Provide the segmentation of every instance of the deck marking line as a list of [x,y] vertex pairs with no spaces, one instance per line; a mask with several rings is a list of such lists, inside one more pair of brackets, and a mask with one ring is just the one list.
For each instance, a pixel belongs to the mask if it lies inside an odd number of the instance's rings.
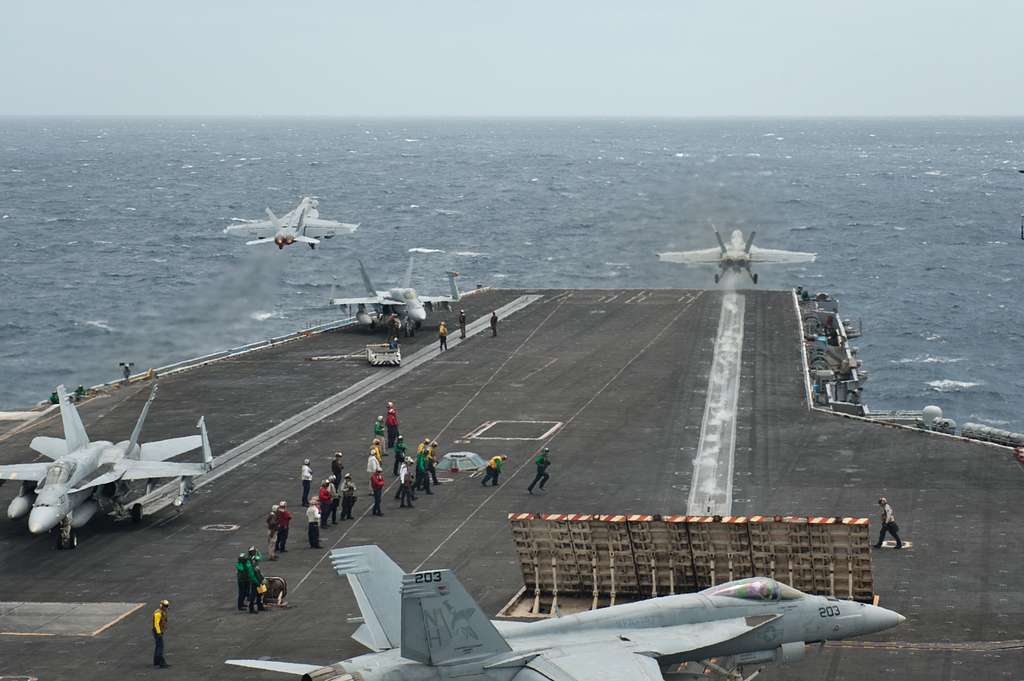
[[[542,442],[540,446],[507,476],[506,481],[510,481],[529,465],[533,464],[534,457],[540,452],[542,448],[547,447],[586,409],[641,356],[663,336],[693,304],[703,294],[699,292],[676,313],[657,334],[650,338],[646,344],[621,367],[613,376],[572,415],[565,421],[563,426],[548,440]],[[413,572],[421,570],[424,565],[439,552],[441,548],[469,523],[498,493],[504,487],[494,487],[488,496],[458,524],[416,567]],[[467,402],[467,406],[478,397],[483,388]],[[532,333],[523,343],[523,345],[533,337]],[[501,367],[492,376],[496,376]]]
[[140,609],[144,607],[145,603],[138,603],[133,607],[105,625],[92,632],[89,636],[94,637],[106,630]]
[[737,412],[744,328],[745,296],[730,291],[723,296],[718,328],[709,378],[707,396],[697,452],[693,460],[693,475],[688,502],[687,515],[729,515],[731,511]]

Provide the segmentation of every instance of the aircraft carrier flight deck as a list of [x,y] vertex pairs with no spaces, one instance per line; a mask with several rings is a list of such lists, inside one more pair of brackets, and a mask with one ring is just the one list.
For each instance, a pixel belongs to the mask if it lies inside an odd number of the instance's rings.
[[[52,535],[31,536],[24,521],[0,521],[0,679],[281,679],[277,674],[226,667],[227,658],[260,658],[328,664],[364,651],[350,636],[358,610],[347,582],[332,571],[326,548],[376,543],[404,568],[451,568],[485,611],[495,615],[523,585],[507,513],[684,514],[692,507],[693,461],[701,433],[725,292],[647,289],[643,290],[487,290],[463,298],[472,334],[461,342],[451,312],[449,351],[437,350],[435,318],[402,344],[403,367],[370,367],[361,353],[380,334],[358,326],[325,332],[159,378],[159,394],[146,423],[143,440],[192,433],[198,416],[205,415],[215,455],[244,447],[273,427],[305,411],[267,450],[243,457],[198,488],[180,511],[167,507],[136,524],[99,516],[81,530],[76,551],[56,551]],[[720,490],[734,514],[870,517],[875,538],[880,494],[894,503],[906,548],[873,550],[872,567],[879,604],[907,616],[906,623],[876,636],[833,644],[793,665],[769,666],[759,678],[772,679],[1020,679],[1024,673],[1024,547],[1019,537],[1022,467],[1008,449],[809,410],[801,354],[801,328],[792,291],[742,290],[735,338],[739,339],[734,453],[700,485],[710,499]],[[307,548],[304,519],[296,512],[287,552],[263,572],[287,578],[289,607],[253,615],[236,610],[234,560],[245,548],[266,546],[265,515],[281,499],[301,513],[299,467],[309,457],[318,480],[329,473],[328,458],[339,449],[360,490],[354,519],[325,529],[322,550]],[[373,423],[389,399],[397,404],[402,434],[411,445],[429,436],[442,450],[509,455],[499,488],[483,487],[466,473],[445,473],[433,496],[419,495],[414,509],[398,508],[388,452],[383,517],[371,517],[365,470]],[[91,438],[116,441],[127,437],[151,388],[142,379],[82,403],[79,408]],[[55,411],[26,430],[0,435],[0,463],[28,462],[37,456],[26,446],[33,436],[62,434]],[[172,601],[166,644],[170,670],[151,667],[150,616],[162,597]],[[544,495],[527,494],[535,455],[545,443],[551,448],[551,480]],[[486,325],[492,309],[502,317],[497,338]],[[18,488],[10,483],[0,488],[4,508]],[[490,421],[505,425],[481,432]]]

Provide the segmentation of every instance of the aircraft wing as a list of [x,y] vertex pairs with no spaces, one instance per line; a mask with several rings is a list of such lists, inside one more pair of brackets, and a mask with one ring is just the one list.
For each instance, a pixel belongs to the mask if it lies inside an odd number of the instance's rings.
[[125,471],[120,480],[144,480],[158,478],[181,477],[179,476],[191,477],[200,475],[211,470],[208,465],[200,463],[185,463],[150,461],[125,461],[121,462]]
[[380,297],[352,297],[348,298],[330,298],[330,305],[359,305],[382,304],[394,304],[397,302]]
[[631,643],[634,652],[657,657],[669,655],[677,655],[725,642],[738,637],[778,619],[781,615],[746,618],[744,617],[724,620],[646,629],[620,633],[619,639]]
[[339,234],[350,234],[356,231],[359,226],[358,224],[344,223],[316,218],[311,218],[307,217],[303,223],[305,228],[304,233],[308,236],[317,238]]
[[418,295],[417,298],[422,302],[426,303],[455,302],[454,298],[450,296],[426,296]]
[[47,469],[50,464],[46,462],[35,463],[0,465],[0,481],[11,480],[17,480],[40,481],[45,477]]
[[231,235],[240,235],[249,237],[264,238],[269,238],[274,236],[278,230],[269,220],[262,220],[249,223],[230,225],[224,228],[223,233]]
[[750,249],[751,263],[760,263],[764,264],[777,263],[789,263],[812,262],[816,259],[816,253],[800,252],[772,249],[765,249],[754,246]]
[[616,681],[622,679],[633,681],[665,681],[658,663],[654,658],[637,653],[621,642],[606,642],[604,643],[551,649],[529,661],[527,667],[554,681]]
[[698,265],[701,264],[718,264],[722,255],[722,251],[718,248],[712,248],[699,250],[676,252],[663,252],[657,254],[659,261],[666,262]]
[[225,660],[226,664],[240,667],[291,674],[297,676],[301,676],[312,673],[322,668],[322,665],[317,665],[300,663],[280,662],[269,660],[241,659]]

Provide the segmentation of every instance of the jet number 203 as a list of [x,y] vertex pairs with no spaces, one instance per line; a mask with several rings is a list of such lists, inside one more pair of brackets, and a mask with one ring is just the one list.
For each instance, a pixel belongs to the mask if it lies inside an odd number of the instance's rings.
[[828,606],[819,608],[819,616],[823,618],[827,617],[840,616],[840,608],[837,606]]
[[419,584],[423,583],[438,582],[442,582],[442,576],[440,571],[435,571],[433,572],[417,573],[414,579],[414,583]]

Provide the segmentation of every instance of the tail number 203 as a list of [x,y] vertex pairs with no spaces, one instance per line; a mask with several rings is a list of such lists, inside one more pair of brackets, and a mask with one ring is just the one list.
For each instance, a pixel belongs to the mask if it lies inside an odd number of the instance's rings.
[[414,583],[419,584],[423,583],[440,582],[442,581],[442,575],[440,571],[435,571],[431,572],[417,573],[414,578]]

